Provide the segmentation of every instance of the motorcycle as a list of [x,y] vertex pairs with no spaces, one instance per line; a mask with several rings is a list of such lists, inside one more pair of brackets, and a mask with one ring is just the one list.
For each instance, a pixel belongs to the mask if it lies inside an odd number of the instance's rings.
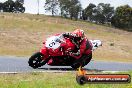
[[51,66],[70,66],[74,69],[77,69],[80,65],[84,66],[88,64],[92,58],[92,50],[95,45],[96,47],[101,45],[101,41],[98,41],[100,42],[95,44],[95,41],[93,45],[93,42],[87,41],[86,45],[86,49],[85,50],[84,55],[88,54],[86,59],[81,60],[80,58],[78,59],[67,54],[67,52],[69,52],[75,50],[76,50],[75,46],[71,41],[69,38],[65,38],[63,37],[59,34],[52,36],[46,39],[47,40],[43,43],[43,47],[39,50],[41,51],[35,53],[30,57],[28,62],[29,66],[30,66],[35,69],[36,68],[40,67],[46,64],[46,63]]

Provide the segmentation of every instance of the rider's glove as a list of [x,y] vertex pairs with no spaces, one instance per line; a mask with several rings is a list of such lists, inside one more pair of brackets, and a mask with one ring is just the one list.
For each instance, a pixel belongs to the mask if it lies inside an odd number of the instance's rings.
[[72,56],[79,56],[80,54],[80,50],[77,50],[79,51],[75,53],[73,52],[69,52],[69,55]]
[[80,52],[76,52],[78,53],[71,53],[75,56],[79,56],[80,54]]

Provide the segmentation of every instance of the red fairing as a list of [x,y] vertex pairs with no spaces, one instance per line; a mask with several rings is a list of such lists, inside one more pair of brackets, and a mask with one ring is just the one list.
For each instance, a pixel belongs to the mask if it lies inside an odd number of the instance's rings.
[[75,46],[69,39],[68,37],[66,40],[66,42],[63,46],[64,50],[67,51],[73,51],[75,48]]
[[43,54],[45,58],[48,58],[49,56],[47,48],[45,47],[45,43],[42,49],[41,47],[40,53],[41,52]]
[[50,57],[51,56],[60,56],[64,55],[62,50],[61,47],[59,48],[52,50],[54,49],[48,49]]
[[[69,38],[66,38],[64,43],[61,43],[60,47],[56,49],[48,48],[46,46],[44,41],[44,43],[43,48],[39,51],[47,58],[49,56],[61,56],[65,55],[66,51],[69,52],[67,51],[71,51],[75,49],[75,45],[71,42]],[[53,35],[55,36],[59,36],[61,34],[55,34],[57,35]]]
[[71,51],[75,49],[75,45],[72,43],[71,42],[69,39],[64,40],[66,41],[66,43],[62,43],[60,47],[61,48],[53,49],[48,49],[49,53],[49,55],[54,56],[61,56],[65,55],[66,50],[67,51]]
[[62,49],[61,51],[61,47],[56,49],[47,48],[44,43],[42,50],[41,48],[40,52],[46,57],[44,58],[48,58],[50,56],[62,56],[63,54]]

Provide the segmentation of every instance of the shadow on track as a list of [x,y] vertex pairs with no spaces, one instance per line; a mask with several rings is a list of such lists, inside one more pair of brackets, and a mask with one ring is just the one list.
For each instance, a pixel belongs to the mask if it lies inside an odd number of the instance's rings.
[[[50,68],[46,68],[42,67],[44,68],[37,68],[39,69],[47,71],[78,71],[72,68],[52,68],[48,67]],[[83,68],[84,70],[89,71],[100,72],[104,70],[94,69]]]
[[54,70],[58,71],[56,70],[61,71],[77,71],[72,68],[39,68],[37,69],[46,70],[52,70],[50,71]]

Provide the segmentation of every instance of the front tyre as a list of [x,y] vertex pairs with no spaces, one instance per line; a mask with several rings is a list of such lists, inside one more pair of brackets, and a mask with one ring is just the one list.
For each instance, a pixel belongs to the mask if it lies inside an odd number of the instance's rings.
[[39,52],[37,52],[30,57],[28,62],[29,66],[30,66],[35,69],[35,68],[42,67],[40,66],[47,64],[45,63],[47,62],[42,59],[43,58],[43,54]]

